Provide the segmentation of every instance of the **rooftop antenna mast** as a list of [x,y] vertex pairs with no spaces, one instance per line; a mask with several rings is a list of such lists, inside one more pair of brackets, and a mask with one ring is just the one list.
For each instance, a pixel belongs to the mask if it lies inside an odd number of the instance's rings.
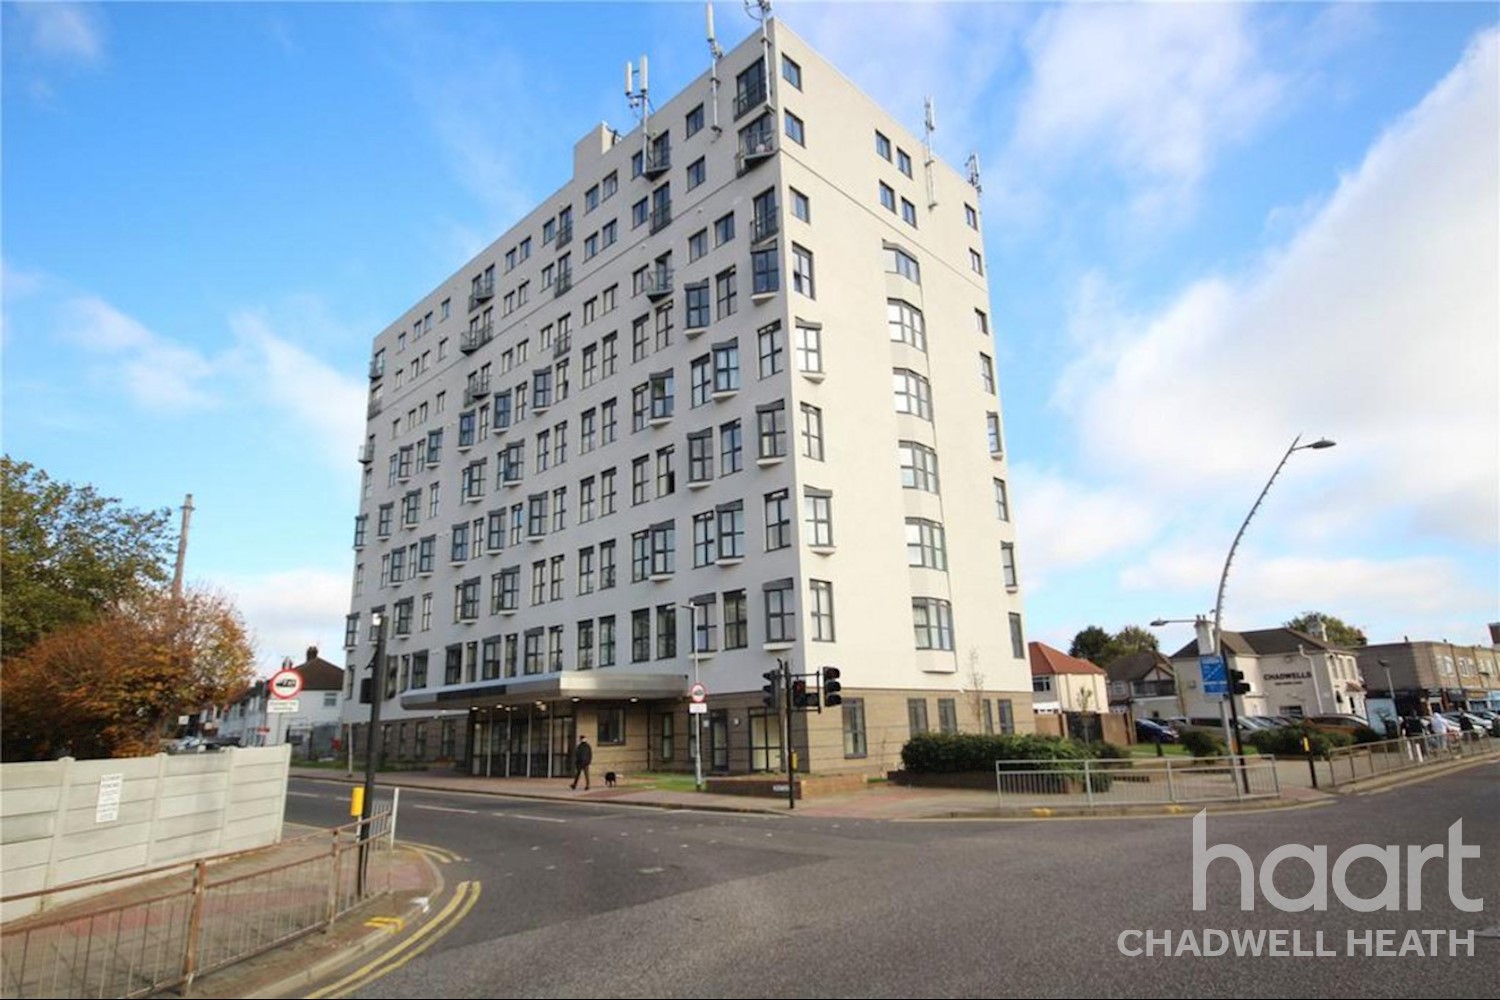
[[932,97],[924,97],[924,168],[929,211],[938,205],[935,189],[934,172],[935,157],[933,153],[932,136],[936,128],[934,103]]
[[976,151],[971,153],[967,161],[968,175],[968,181],[973,186],[977,193],[982,193],[982,189],[980,173],[980,164],[979,155]]
[[[650,148],[652,137],[649,126],[650,110],[647,57],[643,54],[640,60],[638,78],[636,70],[631,63],[627,62],[625,76],[625,94],[632,110],[641,126],[643,149],[643,158],[650,159]],[[635,87],[638,79],[640,87]]]
[[719,63],[723,55],[723,51],[716,39],[714,24],[713,3],[708,1],[705,5],[706,13],[706,35],[711,57],[711,67],[710,80],[711,88],[712,128],[716,139],[723,131],[719,123],[718,100],[720,82],[719,73]]

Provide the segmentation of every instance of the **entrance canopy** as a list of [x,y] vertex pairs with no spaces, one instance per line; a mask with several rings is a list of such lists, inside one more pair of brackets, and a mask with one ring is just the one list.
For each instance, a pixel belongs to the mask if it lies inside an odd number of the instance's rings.
[[400,696],[401,708],[409,710],[447,710],[563,700],[608,701],[662,699],[687,697],[689,682],[688,675],[616,671],[565,671],[536,676],[484,682],[429,691],[408,691]]

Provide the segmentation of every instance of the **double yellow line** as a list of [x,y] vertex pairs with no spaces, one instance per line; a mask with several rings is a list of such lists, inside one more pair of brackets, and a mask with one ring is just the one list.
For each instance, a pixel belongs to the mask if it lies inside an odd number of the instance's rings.
[[347,995],[400,968],[424,952],[456,926],[472,909],[479,898],[481,887],[478,881],[463,881],[458,883],[453,896],[436,915],[409,938],[387,952],[334,983],[308,995],[307,1000],[319,1000]]

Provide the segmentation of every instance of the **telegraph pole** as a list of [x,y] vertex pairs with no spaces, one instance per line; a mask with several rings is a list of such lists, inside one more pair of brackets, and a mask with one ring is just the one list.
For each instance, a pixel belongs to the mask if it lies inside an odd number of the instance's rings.
[[190,521],[193,510],[192,494],[185,495],[185,500],[182,506],[181,526],[172,587],[173,599],[178,600],[182,598],[185,561],[188,543]]

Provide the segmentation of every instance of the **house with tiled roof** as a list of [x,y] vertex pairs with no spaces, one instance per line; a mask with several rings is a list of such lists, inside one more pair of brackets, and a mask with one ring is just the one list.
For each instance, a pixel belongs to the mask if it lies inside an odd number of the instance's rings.
[[1030,642],[1028,646],[1033,684],[1033,709],[1038,712],[1108,712],[1107,676],[1104,670],[1088,661],[1076,658],[1040,642]]

